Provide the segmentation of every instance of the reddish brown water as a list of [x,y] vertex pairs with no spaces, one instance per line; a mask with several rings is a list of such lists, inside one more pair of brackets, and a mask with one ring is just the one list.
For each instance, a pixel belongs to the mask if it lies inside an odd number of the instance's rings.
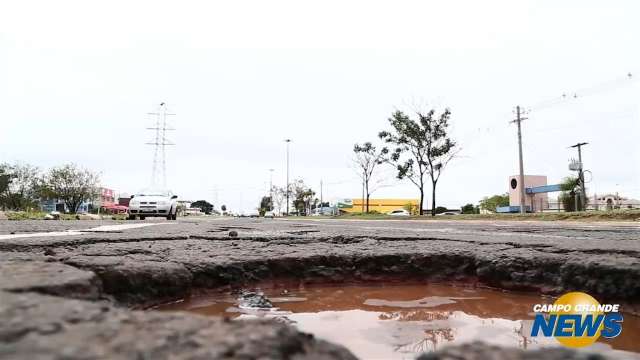
[[[523,320],[532,319],[532,306],[537,303],[552,303],[553,299],[533,295],[464,286],[429,284],[400,285],[394,284],[359,285],[322,285],[271,285],[259,288],[273,303],[275,310],[243,310],[238,308],[237,295],[229,292],[219,292],[157,307],[164,311],[184,310],[205,315],[230,317],[236,319],[246,319],[258,317],[273,317],[290,323],[319,338],[344,345],[357,356],[364,359],[395,359],[414,358],[417,353],[436,350],[446,345],[466,343],[477,340],[499,345],[531,349],[543,347],[560,346],[554,338],[531,338],[524,335]],[[640,358],[640,318],[629,314],[625,314],[622,334],[614,339],[600,339],[598,343],[585,349],[610,355],[617,358]]]

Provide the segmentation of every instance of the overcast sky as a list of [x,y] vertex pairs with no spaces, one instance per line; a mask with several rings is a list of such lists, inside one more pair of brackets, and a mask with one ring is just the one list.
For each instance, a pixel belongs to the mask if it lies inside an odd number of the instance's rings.
[[[291,138],[291,178],[302,178],[317,190],[322,178],[325,198],[351,198],[360,196],[360,185],[350,163],[354,142],[377,141],[378,131],[388,128],[388,118],[395,109],[408,110],[413,104],[452,110],[452,134],[464,150],[445,172],[438,187],[438,204],[456,207],[508,189],[507,177],[518,172],[516,127],[509,123],[515,104],[532,109],[523,125],[525,174],[547,175],[551,184],[570,174],[567,160],[577,154],[567,146],[583,141],[590,142],[583,151],[584,164],[593,174],[588,190],[640,198],[640,92],[639,1],[241,1],[4,1],[0,6],[0,162],[24,161],[45,168],[70,161],[101,172],[103,185],[122,192],[133,192],[149,185],[152,163],[151,133],[145,129],[153,124],[148,114],[162,101],[175,113],[171,138],[177,145],[167,150],[168,186],[183,198],[215,200],[237,211],[253,209],[267,188],[272,167],[274,184],[285,185],[285,138]],[[417,197],[417,189],[407,181],[393,182],[372,197]],[[569,100],[554,101],[566,93]],[[553,106],[538,106],[549,100]]]

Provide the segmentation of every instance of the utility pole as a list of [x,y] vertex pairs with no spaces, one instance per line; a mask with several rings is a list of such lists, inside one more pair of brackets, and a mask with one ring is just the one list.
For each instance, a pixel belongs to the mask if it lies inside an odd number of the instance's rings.
[[365,211],[365,181],[363,176],[362,189],[362,200],[361,198],[362,203],[361,212],[364,213]]
[[323,213],[323,207],[324,209],[323,200],[323,181],[321,178],[320,183],[320,200],[321,216]]
[[517,124],[518,133],[519,157],[519,174],[520,196],[520,213],[525,214],[526,210],[525,206],[526,206],[525,190],[524,177],[523,160],[522,145],[521,122],[527,118],[522,117],[521,110],[520,106],[516,106],[516,119],[510,122]]
[[289,216],[289,195],[290,191],[289,180],[289,145],[292,140],[290,139],[285,139],[286,145],[286,191],[285,189],[286,195],[286,215],[284,216]]
[[270,174],[269,189],[269,198],[271,211],[273,211],[273,187],[272,183],[273,173],[274,169],[270,168],[272,169],[269,169]]
[[569,147],[578,149],[578,180],[580,184],[581,191],[580,198],[581,196],[580,202],[582,210],[586,211],[586,190],[585,186],[584,177],[583,167],[581,155],[581,147],[588,144],[587,142],[581,142],[583,143],[578,143]]

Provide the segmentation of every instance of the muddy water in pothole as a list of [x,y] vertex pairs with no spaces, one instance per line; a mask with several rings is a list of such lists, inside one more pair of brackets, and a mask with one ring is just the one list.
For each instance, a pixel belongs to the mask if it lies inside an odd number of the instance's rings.
[[[270,317],[296,326],[302,331],[314,334],[316,337],[346,346],[357,356],[364,359],[412,359],[419,353],[437,350],[447,345],[467,343],[478,340],[497,345],[530,349],[560,346],[554,338],[528,338],[525,320],[533,319],[532,306],[537,303],[552,303],[553,299],[540,296],[473,287],[432,284],[399,285],[395,284],[381,285],[280,285],[270,284],[256,288],[249,288],[245,290],[260,291],[273,303],[273,308],[268,310],[248,309],[240,305],[237,292],[219,292],[190,298],[180,302],[159,306],[154,309],[166,311],[184,310],[200,314],[227,317],[240,320],[261,317]],[[601,339],[595,344],[582,350],[597,352],[618,358],[640,358],[640,318],[625,313],[622,335],[613,339]]]

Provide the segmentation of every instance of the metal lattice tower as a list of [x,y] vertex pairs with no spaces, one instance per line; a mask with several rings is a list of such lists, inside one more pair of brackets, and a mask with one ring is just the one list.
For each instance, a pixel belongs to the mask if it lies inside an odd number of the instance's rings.
[[155,122],[155,126],[146,129],[154,131],[154,140],[145,144],[154,146],[154,153],[151,180],[151,186],[155,188],[159,185],[159,178],[162,178],[162,187],[166,190],[166,146],[176,145],[166,138],[167,131],[176,130],[167,126],[167,116],[176,115],[171,113],[168,113],[166,104],[163,101],[159,106],[157,112],[149,113],[147,114],[156,116]]

